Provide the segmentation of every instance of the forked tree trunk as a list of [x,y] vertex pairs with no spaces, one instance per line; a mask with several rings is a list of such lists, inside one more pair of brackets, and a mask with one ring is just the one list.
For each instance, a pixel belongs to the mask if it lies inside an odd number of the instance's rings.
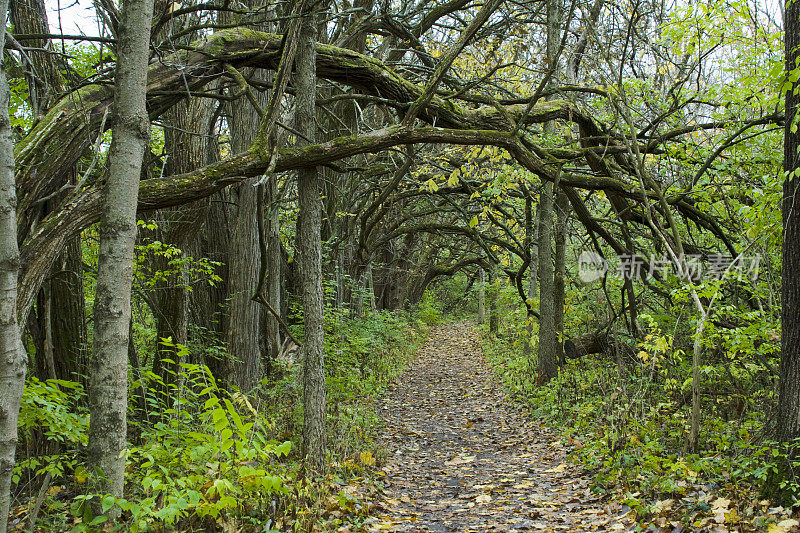
[[[17,320],[17,287],[20,259],[17,241],[16,209],[17,201],[14,174],[14,162],[12,132],[8,110],[10,94],[4,70],[0,67],[0,533],[6,533],[10,502],[10,490],[17,439],[17,423],[26,370],[26,359],[21,340],[21,330]],[[8,0],[0,0],[0,11],[5,17],[8,7]],[[0,51],[4,48],[5,35],[0,31]]]
[[149,124],[145,103],[149,40],[153,7],[152,0],[125,0],[122,4],[122,16],[118,41],[114,107],[115,120],[112,143],[108,157],[108,177],[104,192],[103,213],[100,225],[99,257],[94,314],[94,352],[92,356],[89,393],[90,424],[88,448],[88,460],[93,473],[97,475],[98,489],[119,498],[123,495],[126,437],[127,391],[127,366],[133,258],[137,228],[136,221],[137,198],[143,157],[148,144]]
[[[326,397],[323,347],[324,349],[321,228],[322,222],[321,184],[316,168],[298,171],[299,218],[298,223],[298,237],[305,333],[304,346],[304,367],[303,378],[304,400],[303,452],[306,470],[309,474],[318,474],[324,471],[325,464],[326,442],[325,418],[326,414]],[[316,62],[316,39],[317,35],[316,10],[304,18],[296,59],[296,128],[305,138],[302,142],[312,143],[315,138]]]

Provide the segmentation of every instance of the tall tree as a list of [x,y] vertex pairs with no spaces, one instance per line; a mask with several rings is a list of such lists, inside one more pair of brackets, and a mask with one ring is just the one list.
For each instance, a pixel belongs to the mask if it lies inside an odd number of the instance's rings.
[[[303,376],[304,421],[303,430],[303,452],[308,473],[319,473],[324,470],[326,447],[326,392],[325,388],[323,315],[324,307],[322,284],[322,245],[321,236],[322,222],[321,181],[316,168],[298,170],[299,217],[298,222],[298,239],[305,337],[303,348],[304,363]],[[298,43],[295,80],[296,96],[295,127],[302,135],[301,144],[312,144],[316,136],[316,67],[317,11],[313,8],[304,18]]]
[[[226,374],[227,381],[245,391],[252,389],[262,377],[261,331],[262,311],[259,304],[251,299],[258,284],[260,267],[258,224],[256,219],[260,198],[255,184],[257,178],[234,187],[230,192],[230,199],[234,205],[228,252],[228,290],[230,294],[230,318],[227,332],[228,362]],[[245,152],[252,144],[259,129],[260,115],[253,103],[242,98],[230,105],[229,122],[231,137],[231,147],[235,153]],[[247,90],[261,109],[267,104],[267,95],[250,86]],[[248,78],[261,82],[267,82],[265,72],[248,69],[242,73]],[[242,20],[242,24],[250,28],[266,31],[271,29],[263,24],[249,24],[249,20]],[[255,9],[261,2],[249,0],[244,4]],[[254,11],[258,16],[264,16],[258,9]]]
[[[554,268],[552,255],[554,200],[554,182],[548,181],[543,184],[538,213],[538,256],[539,300],[540,312],[538,362],[540,376],[543,381],[548,381],[557,375],[558,369],[557,333],[556,329]],[[557,70],[557,58],[560,32],[559,28],[560,6],[559,0],[548,0],[546,4],[546,57],[545,64],[553,71]],[[555,122],[549,121],[544,124],[543,131],[550,134],[555,133]]]
[[[16,215],[17,197],[14,174],[14,155],[11,124],[9,114],[10,92],[4,69],[0,68],[0,533],[6,533],[10,501],[10,491],[17,440],[17,423],[26,370],[26,357],[22,346],[20,326],[17,320],[18,275],[20,263],[20,257],[17,239],[17,219]],[[8,0],[0,0],[0,13],[6,14],[8,10]],[[5,32],[0,32],[0,50],[4,50]]]
[[[800,311],[800,225],[800,151],[800,134],[798,130],[798,106],[800,98],[796,85],[785,92],[785,128],[783,165],[786,176],[783,187],[782,211],[783,227],[781,363],[780,363],[776,434],[777,439],[783,442],[789,442],[800,436]],[[798,64],[800,41],[800,0],[788,0],[785,13],[785,67],[788,74],[800,68]]]
[[569,211],[569,202],[565,193],[557,189],[555,198],[556,221],[554,233],[554,290],[553,307],[556,338],[556,360],[560,363],[564,357],[563,349],[564,325],[565,287],[567,228]]
[[[150,301],[155,308],[157,355],[153,361],[153,370],[167,383],[174,382],[176,373],[180,370],[176,364],[165,363],[164,359],[176,360],[174,344],[188,345],[188,336],[190,290],[188,286],[189,281],[182,266],[175,267],[175,256],[171,254],[156,253],[148,257],[152,271],[170,274],[165,276],[156,276]],[[208,134],[215,108],[213,100],[189,96],[164,113],[161,122],[163,128],[165,157],[163,163],[164,174],[171,175],[190,172],[211,162],[211,154],[217,149],[215,137]],[[178,248],[181,260],[185,260],[192,255],[191,249],[197,248],[200,228],[208,210],[208,200],[204,199],[190,204],[160,211],[154,215],[158,226],[152,238]],[[187,46],[199,36],[197,31],[184,34],[196,21],[189,15],[173,18],[154,32],[153,38],[165,52],[173,52],[180,46]],[[172,0],[156,0],[154,7],[155,18],[168,14],[173,7]],[[171,338],[173,346],[166,345],[160,341],[164,338]]]
[[547,182],[543,184],[538,213],[538,265],[540,321],[539,328],[538,364],[540,378],[544,381],[548,381],[557,375],[558,367],[556,348],[556,327],[554,309],[554,271],[552,253],[553,219],[553,182]]
[[99,257],[94,314],[94,351],[92,355],[89,391],[90,426],[88,448],[88,458],[93,471],[97,476],[100,490],[121,498],[123,493],[127,422],[127,364],[134,246],[137,232],[136,213],[141,168],[149,137],[149,119],[146,108],[146,92],[153,0],[124,0],[118,37],[113,110],[114,120],[100,227]]
[[537,279],[538,273],[535,267],[538,263],[538,245],[536,233],[537,222],[533,210],[533,201],[529,193],[525,199],[525,235],[523,244],[529,255],[528,288],[528,294],[526,306],[526,318],[525,333],[526,337],[523,344],[523,352],[532,371],[533,368],[533,324],[534,316],[533,301],[536,296],[537,286]]
[[[82,381],[85,374],[84,343],[86,339],[85,306],[83,294],[82,256],[80,235],[69,240],[64,251],[57,260],[37,299],[37,310],[28,320],[32,330],[36,355],[35,373],[41,379],[55,378]],[[53,52],[50,40],[43,37],[27,42],[29,49],[23,57],[25,67],[24,71],[29,103],[35,117],[39,119],[65,89],[65,81],[59,68],[58,55]],[[10,5],[10,18],[16,34],[48,35],[49,27],[46,9],[43,0],[13,0]],[[38,205],[38,212],[32,215],[42,219],[59,206],[68,193],[62,192]],[[77,174],[75,168],[70,170],[65,179],[75,185]]]
[[486,278],[484,266],[479,266],[478,271],[478,320],[479,324],[484,324],[486,319]]

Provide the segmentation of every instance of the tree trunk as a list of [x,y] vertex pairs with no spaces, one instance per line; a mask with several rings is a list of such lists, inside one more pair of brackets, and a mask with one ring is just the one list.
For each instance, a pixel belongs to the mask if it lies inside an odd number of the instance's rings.
[[[217,284],[198,287],[191,293],[190,313],[193,321],[200,327],[209,342],[217,346],[222,345],[226,335],[228,319],[226,309],[228,290],[228,264],[230,237],[228,199],[228,190],[224,190],[213,195],[203,222],[204,229],[200,236],[198,251],[194,256],[202,256],[218,263],[213,272],[221,279]],[[210,358],[206,362],[214,375],[219,377],[223,375],[222,361]]]
[[[557,375],[558,371],[557,335],[555,314],[554,269],[552,258],[553,218],[553,199],[554,189],[553,182],[544,182],[540,200],[538,223],[538,274],[540,290],[539,306],[540,313],[538,362],[540,377],[544,383]],[[547,25],[546,62],[549,68],[555,68],[556,55],[559,42],[559,32],[558,25],[559,11],[558,0],[547,0]],[[555,122],[549,121],[544,124],[543,130],[549,134],[554,134]]]
[[88,458],[93,473],[98,475],[98,489],[118,497],[123,495],[126,438],[127,391],[127,366],[133,258],[137,228],[136,221],[137,199],[142,164],[149,137],[149,120],[145,105],[149,40],[153,7],[152,0],[127,0],[122,3],[122,16],[118,41],[114,107],[115,122],[111,147],[108,156],[108,177],[104,192],[103,213],[100,225],[99,259],[94,312],[94,351],[91,364],[89,403],[91,422],[89,431]]
[[[298,223],[298,238],[305,334],[304,345],[304,370],[303,374],[304,402],[303,453],[307,472],[312,475],[322,473],[325,467],[326,439],[325,417],[326,413],[326,399],[324,361],[324,349],[321,228],[322,220],[321,183],[315,168],[298,171],[299,218]],[[304,18],[296,59],[296,128],[305,138],[302,142],[312,143],[315,138],[316,63],[316,39],[317,33],[316,10]]]
[[537,264],[538,254],[537,233],[538,225],[534,219],[532,198],[526,196],[525,205],[525,246],[531,256],[528,273],[528,282],[529,286],[528,297],[528,302],[526,302],[526,311],[525,338],[523,344],[523,354],[528,362],[529,370],[532,371],[534,367],[533,360],[533,322],[534,318],[533,309],[533,302],[536,296],[537,284],[537,270],[533,267]]
[[[26,41],[27,55],[31,62],[25,74],[29,98],[35,118],[39,118],[47,111],[55,99],[64,89],[63,82],[57,65],[55,61],[56,55],[52,53],[52,47],[49,39],[43,38]],[[50,33],[44,0],[11,0],[10,5],[10,18],[13,25],[15,34],[45,35]]]
[[483,267],[479,267],[478,272],[478,320],[479,324],[484,324],[486,319],[486,279],[485,270]]
[[[189,341],[189,313],[190,297],[189,280],[182,266],[176,267],[172,262],[175,257],[156,254],[152,259],[151,271],[169,272],[169,276],[157,276],[153,292],[157,309],[154,313],[156,320],[156,356],[153,362],[153,371],[168,384],[175,382],[176,373],[180,371],[174,347],[162,344],[162,338],[171,338],[173,345],[187,345]],[[188,98],[163,114],[165,160],[163,166],[165,175],[174,175],[190,172],[212,162],[212,138],[208,135],[215,106],[213,100],[202,98]],[[209,207],[208,199],[204,199],[181,206],[162,210],[153,215],[159,227],[153,237],[180,250],[180,259],[184,260],[193,255],[189,250],[197,248],[200,230]],[[154,38],[159,42],[170,39],[170,32],[179,30],[191,21],[177,18]],[[166,12],[167,2],[160,0],[156,6],[156,13]],[[180,44],[189,44],[197,36],[193,34],[180,38]],[[176,360],[176,364],[163,363],[164,359]]]
[[[775,435],[780,442],[790,442],[800,435],[800,310],[800,232],[800,213],[797,207],[800,203],[800,177],[796,174],[800,168],[800,135],[797,131],[797,110],[800,97],[792,90],[787,90],[785,97],[785,110],[784,171],[788,174],[783,186],[782,212],[783,216],[782,312],[781,357]],[[785,67],[788,73],[795,69],[800,43],[800,1],[791,0],[786,4],[785,21]]]
[[86,327],[82,253],[80,237],[69,239],[65,250],[56,262],[49,285],[50,306],[55,372],[56,377],[60,379],[78,381],[85,385],[87,372],[86,357],[87,327]]
[[250,391],[260,380],[262,373],[261,357],[259,341],[260,331],[260,307],[251,299],[258,282],[259,267],[257,226],[255,214],[258,199],[257,190],[249,181],[236,188],[235,195],[237,199],[237,212],[233,224],[229,267],[230,315],[227,336],[228,356],[225,380],[245,392]]
[[[43,283],[42,292],[47,295],[47,301],[39,297],[41,308],[37,313],[38,327],[52,339],[48,353],[37,353],[37,360],[46,357],[53,361],[51,370],[58,379],[84,381],[83,377],[86,373],[85,362],[82,357],[86,333],[81,246],[79,235],[69,240],[64,251],[54,264],[49,279]],[[50,107],[57,96],[64,91],[64,81],[60,73],[56,55],[51,52],[52,46],[48,39],[38,39],[26,42],[30,63],[24,71],[28,89],[28,100],[37,119]],[[49,29],[45,3],[41,0],[13,0],[10,5],[10,16],[16,34],[48,34]],[[66,194],[59,194],[53,200],[44,202],[38,206],[37,218],[44,218],[62,201]],[[75,172],[70,170],[68,180],[76,184]],[[36,374],[42,379],[51,378],[51,374]]]
[[[20,258],[17,240],[16,210],[17,200],[14,173],[13,141],[9,113],[10,92],[4,70],[0,67],[0,533],[6,533],[10,504],[10,489],[15,457],[17,438],[17,423],[26,370],[26,357],[21,341],[21,329],[17,319],[17,293]],[[0,0],[0,12],[7,13],[8,0]],[[4,49],[5,33],[0,36],[0,50]]]
[[563,343],[564,335],[565,278],[566,270],[566,248],[567,226],[569,215],[569,202],[567,196],[562,191],[556,190],[556,223],[554,239],[555,248],[554,265],[554,318],[556,337],[556,361],[562,361],[564,357],[564,347]]
[[370,312],[377,312],[377,307],[375,293],[375,287],[373,275],[373,269],[371,263],[367,265],[366,277],[367,289],[367,295],[369,306]]
[[[260,270],[260,259],[257,214],[259,195],[255,185],[258,177],[244,182],[231,190],[231,196],[236,206],[232,223],[229,253],[228,286],[230,297],[229,326],[227,332],[228,357],[226,364],[225,380],[246,393],[258,384],[263,374],[261,347],[261,306],[251,299],[258,285]],[[259,129],[260,117],[258,112],[247,99],[241,98],[233,103],[230,108],[231,149],[236,153],[248,151]],[[254,97],[263,109],[267,103],[267,95],[251,87]],[[267,81],[263,73],[254,71],[244,73],[262,81]],[[258,2],[248,1],[246,5],[255,6]],[[252,29],[263,30],[267,28],[248,26]]]
[[488,292],[489,306],[489,329],[491,334],[496,335],[499,333],[499,319],[497,301],[497,292],[498,288],[496,285],[496,266],[493,265],[489,273],[489,288]]
[[546,382],[556,376],[558,371],[558,360],[556,350],[557,340],[554,307],[554,286],[552,252],[553,215],[553,185],[550,181],[543,184],[539,207],[538,258],[538,273],[540,294],[539,303],[540,322],[539,327],[538,366],[541,381]]
[[[280,210],[276,179],[271,179],[265,184],[266,192],[266,200],[269,215],[266,220],[267,268],[266,291],[266,300],[275,311],[280,312],[281,308],[282,282],[281,270],[282,266],[280,230],[280,220],[279,216]],[[281,334],[279,320],[271,313],[266,313],[265,326],[266,355],[271,360],[279,355],[281,348]]]

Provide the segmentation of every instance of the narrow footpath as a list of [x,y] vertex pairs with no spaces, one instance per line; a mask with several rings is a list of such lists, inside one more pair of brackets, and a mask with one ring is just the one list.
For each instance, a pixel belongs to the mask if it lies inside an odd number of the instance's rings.
[[385,466],[387,490],[368,521],[370,531],[482,532],[487,531],[626,531],[633,525],[620,506],[595,495],[589,489],[590,481],[578,467],[566,460],[568,450],[553,433],[530,420],[504,396],[501,386],[496,382],[481,350],[479,333],[468,324],[449,324],[436,329],[411,364],[382,402],[380,413],[385,423],[383,438],[390,458]]

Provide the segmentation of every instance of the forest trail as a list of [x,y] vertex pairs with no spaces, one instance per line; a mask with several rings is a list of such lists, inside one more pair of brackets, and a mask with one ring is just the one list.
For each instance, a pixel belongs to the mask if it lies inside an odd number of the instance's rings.
[[380,413],[385,425],[382,439],[388,450],[385,495],[369,523],[370,531],[625,531],[633,524],[620,507],[591,493],[589,478],[580,472],[580,468],[566,461],[567,449],[552,433],[531,421],[504,396],[501,386],[496,382],[481,350],[479,333],[466,322],[438,327],[418,352],[414,361],[382,401]]

